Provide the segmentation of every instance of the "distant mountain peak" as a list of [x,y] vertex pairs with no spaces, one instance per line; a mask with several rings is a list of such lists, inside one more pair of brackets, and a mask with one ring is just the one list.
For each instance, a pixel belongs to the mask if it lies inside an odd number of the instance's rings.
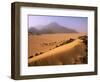
[[55,27],[63,27],[63,26],[56,22],[53,22],[49,24],[46,26]]
[[[31,31],[33,34],[46,34],[50,33],[48,34],[55,33],[77,33],[77,31],[73,29],[62,26],[59,24],[55,22],[51,22],[53,23],[50,23],[47,25],[39,27],[37,27],[37,28],[41,28],[42,27],[42,29],[36,29],[36,28],[35,26],[35,30],[33,26],[33,29],[31,28],[28,30]],[[32,31],[33,31],[34,32],[32,32]],[[35,33],[35,31],[36,31],[36,32]]]

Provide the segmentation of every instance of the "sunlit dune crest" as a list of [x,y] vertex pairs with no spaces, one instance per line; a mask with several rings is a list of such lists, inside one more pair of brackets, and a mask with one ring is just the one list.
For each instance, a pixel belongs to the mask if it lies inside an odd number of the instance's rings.
[[76,64],[74,63],[78,64],[76,63],[80,64],[83,62],[79,61],[81,60],[79,59],[83,57],[86,56],[86,51],[85,53],[86,46],[83,42],[82,40],[78,39],[74,40],[73,42],[60,46],[49,51],[34,57],[30,58],[28,62],[29,64],[29,66],[35,66],[50,65],[61,65],[72,64]]

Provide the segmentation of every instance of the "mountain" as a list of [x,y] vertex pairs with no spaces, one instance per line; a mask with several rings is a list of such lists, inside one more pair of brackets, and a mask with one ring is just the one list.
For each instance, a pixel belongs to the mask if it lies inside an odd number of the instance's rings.
[[40,31],[44,32],[48,32],[57,33],[76,33],[76,31],[72,29],[70,29],[66,27],[62,26],[57,23],[51,23],[47,25]]
[[39,32],[35,27],[30,27],[28,30],[29,33],[36,34]]
[[[51,23],[47,25],[43,26],[42,25],[42,29],[36,29],[36,27],[31,27],[29,30],[29,32],[32,32],[34,34],[46,34],[50,33],[48,34],[53,33],[77,33],[77,31],[73,29],[68,28],[60,25],[59,24],[54,22],[55,23]],[[38,28],[38,27],[37,26],[37,28]]]

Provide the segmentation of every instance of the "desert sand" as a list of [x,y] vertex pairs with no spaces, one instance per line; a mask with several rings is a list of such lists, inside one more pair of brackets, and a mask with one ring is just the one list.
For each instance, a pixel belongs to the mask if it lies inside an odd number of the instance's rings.
[[43,53],[48,51],[54,48],[55,48],[64,42],[70,39],[71,38],[76,39],[80,36],[84,35],[84,33],[78,33],[80,34],[76,33],[66,33],[68,34],[62,33],[63,34],[59,33],[61,34],[48,34],[34,35],[29,35],[28,42],[28,47],[29,45],[28,49],[29,53],[28,54],[29,57]]
[[[77,37],[87,35],[83,33],[66,33],[68,34],[63,33],[61,34],[50,34],[34,35],[29,35],[29,46],[28,50],[29,48],[28,58],[29,56],[28,61],[28,65],[31,66],[38,66],[53,65],[61,65],[76,64],[82,64],[87,63],[87,53],[86,48],[87,50],[87,45],[85,44],[83,39],[80,39]],[[71,40],[70,41],[70,42],[67,41]]]

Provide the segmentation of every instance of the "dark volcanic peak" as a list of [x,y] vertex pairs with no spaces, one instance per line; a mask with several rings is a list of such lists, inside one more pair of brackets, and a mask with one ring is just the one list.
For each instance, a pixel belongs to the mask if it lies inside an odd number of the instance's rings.
[[[70,28],[59,25],[58,23],[54,22],[44,26],[42,26],[42,29],[40,29],[38,30],[38,29],[36,29],[36,27],[31,27],[31,28],[29,28],[29,32],[32,32],[33,34],[50,34],[50,33],[77,33],[77,31],[73,29],[70,29]],[[37,28],[38,28],[38,27]]]

